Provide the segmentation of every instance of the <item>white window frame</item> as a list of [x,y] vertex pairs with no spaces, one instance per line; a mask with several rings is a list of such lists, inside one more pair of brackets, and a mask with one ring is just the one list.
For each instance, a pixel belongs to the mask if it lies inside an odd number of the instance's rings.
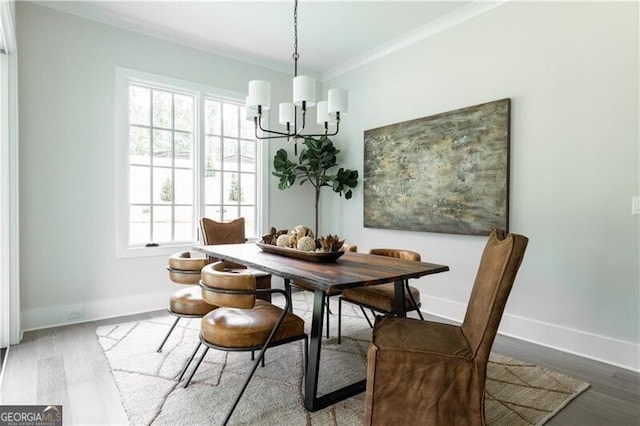
[[[116,257],[121,258],[169,255],[177,251],[190,249],[200,241],[195,240],[186,244],[173,243],[161,244],[156,247],[137,247],[129,246],[129,150],[128,91],[129,83],[139,83],[170,90],[183,92],[187,91],[195,93],[196,105],[194,140],[194,154],[197,160],[194,169],[195,176],[193,201],[196,208],[196,216],[194,220],[194,233],[199,239],[198,220],[204,213],[204,188],[202,188],[204,164],[203,152],[205,135],[203,117],[205,97],[210,97],[237,102],[243,102],[247,94],[208,86],[192,82],[116,66],[115,102],[116,132],[115,130],[116,163]],[[256,150],[256,172],[257,184],[256,203],[257,211],[256,232],[258,236],[267,222],[266,212],[268,211],[268,181],[265,177],[265,170],[268,171],[267,155],[268,145],[265,140],[258,140]]]

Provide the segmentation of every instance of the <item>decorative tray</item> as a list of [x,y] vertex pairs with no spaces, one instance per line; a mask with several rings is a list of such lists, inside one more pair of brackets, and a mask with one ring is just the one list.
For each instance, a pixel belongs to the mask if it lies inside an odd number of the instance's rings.
[[344,251],[330,252],[307,252],[291,248],[278,246],[256,242],[256,245],[265,252],[303,260],[324,263],[335,262],[338,258],[344,254]]

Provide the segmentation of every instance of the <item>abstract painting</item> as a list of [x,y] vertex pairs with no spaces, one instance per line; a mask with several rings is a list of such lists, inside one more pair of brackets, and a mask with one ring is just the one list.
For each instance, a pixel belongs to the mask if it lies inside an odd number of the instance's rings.
[[455,234],[488,235],[492,228],[508,230],[510,119],[510,100],[508,98],[364,131],[364,227]]

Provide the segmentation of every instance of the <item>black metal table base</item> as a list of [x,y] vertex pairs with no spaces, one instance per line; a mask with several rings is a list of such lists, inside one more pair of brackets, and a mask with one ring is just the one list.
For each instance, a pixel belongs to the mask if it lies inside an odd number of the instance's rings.
[[327,394],[314,398],[310,406],[307,405],[305,400],[305,407],[307,410],[312,412],[320,410],[348,398],[359,394],[365,391],[366,385],[366,380],[360,381]]

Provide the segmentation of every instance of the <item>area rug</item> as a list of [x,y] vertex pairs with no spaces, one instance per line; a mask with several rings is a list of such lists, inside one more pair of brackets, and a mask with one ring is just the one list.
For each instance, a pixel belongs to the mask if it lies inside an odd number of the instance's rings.
[[[99,327],[96,332],[120,393],[122,403],[131,425],[205,425],[220,424],[251,367],[250,354],[210,350],[187,389],[176,378],[198,341],[199,321],[182,319],[159,354],[156,349],[175,318],[168,315],[156,319]],[[303,342],[295,342],[267,350],[265,368],[258,368],[231,419],[230,424],[267,425],[361,425],[363,419],[364,393],[311,414],[304,407]],[[566,375],[497,354],[492,354],[487,373],[486,396],[486,421],[492,426],[542,425],[590,385]],[[371,337],[371,331],[361,313],[343,303],[343,341],[337,345],[337,315],[331,315],[331,338],[323,340],[318,391],[319,396],[366,377],[366,354]],[[293,294],[294,311],[310,325],[312,309],[312,293],[302,291]],[[331,304],[332,313],[338,311],[335,299]]]

